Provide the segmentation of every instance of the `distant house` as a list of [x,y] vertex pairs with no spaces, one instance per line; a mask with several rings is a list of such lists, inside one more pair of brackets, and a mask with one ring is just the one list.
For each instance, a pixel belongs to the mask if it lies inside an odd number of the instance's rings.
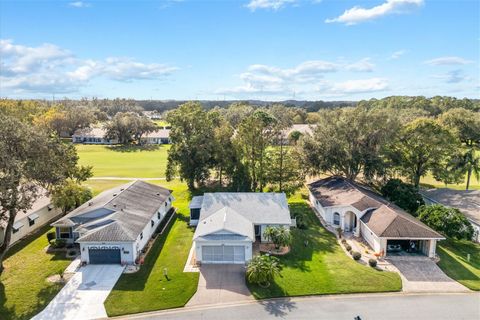
[[161,113],[155,110],[151,111],[143,111],[143,115],[147,117],[152,120],[161,120],[162,118],[162,117]]
[[459,209],[471,223],[474,229],[473,241],[480,242],[480,190],[457,190],[446,188],[440,188],[438,189],[423,190],[420,192],[424,199],[425,203],[429,205],[434,204],[441,204],[450,207]]
[[400,208],[389,202],[378,194],[367,187],[341,177],[334,176],[316,181],[308,185],[310,202],[328,225],[336,228],[340,228],[345,232],[351,232],[354,236],[363,238],[376,253],[383,254],[387,256],[391,254],[403,254],[408,255],[408,251],[414,251],[432,258],[436,256],[436,241],[445,239],[442,235],[433,230]]
[[[48,197],[45,191],[33,204],[30,210],[18,212],[14,222],[11,237],[10,246],[43,226],[53,219],[57,217],[61,214],[61,210],[53,206],[49,197]],[[2,221],[0,225],[0,245],[4,241],[6,225],[6,221]]]
[[[117,139],[105,139],[106,129],[101,127],[95,127],[93,128],[87,128],[76,131],[72,137],[72,143],[93,144],[97,144],[110,145],[119,143]],[[141,142],[145,144],[170,144],[170,126],[160,126],[158,130],[146,134],[141,138]]]
[[202,196],[194,197],[190,205],[190,224],[197,226],[193,236],[196,260],[204,264],[244,264],[252,258],[252,244],[256,241],[265,243],[264,231],[267,226],[282,226],[288,229],[292,225],[292,221],[285,193],[206,193]]
[[295,124],[291,126],[291,127],[284,131],[285,132],[285,136],[287,137],[293,132],[297,131],[303,134],[304,135],[309,134],[310,136],[313,132],[312,128],[313,130],[316,126],[317,125],[305,124]]
[[56,238],[66,240],[70,243],[79,243],[82,262],[93,264],[131,264],[135,263],[140,254],[167,213],[172,207],[173,196],[171,190],[142,181],[137,180],[133,182],[105,191],[58,220],[52,224],[56,229]]
[[119,140],[113,139],[106,139],[105,137],[106,133],[106,129],[99,127],[95,127],[91,128],[87,128],[76,130],[72,138],[72,143],[95,144],[117,144]]
[[170,138],[170,127],[160,126],[160,129],[156,130],[156,131],[145,134],[141,139],[141,142],[147,144],[169,144],[171,143]]

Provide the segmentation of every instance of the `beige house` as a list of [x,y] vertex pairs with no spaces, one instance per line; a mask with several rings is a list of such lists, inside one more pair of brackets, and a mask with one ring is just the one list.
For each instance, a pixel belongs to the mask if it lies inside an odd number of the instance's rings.
[[310,202],[328,225],[342,230],[364,239],[375,252],[383,256],[396,255],[420,254],[433,258],[436,254],[436,245],[437,241],[445,239],[442,235],[433,230],[402,209],[389,202],[378,194],[365,186],[346,179],[342,177],[335,176],[316,181],[308,185]]
[[[17,213],[13,227],[11,236],[10,245],[12,245],[26,236],[40,228],[61,214],[61,210],[52,205],[49,197],[44,194],[36,200],[31,209]],[[0,227],[0,243],[3,243],[5,235],[6,224],[4,222]]]

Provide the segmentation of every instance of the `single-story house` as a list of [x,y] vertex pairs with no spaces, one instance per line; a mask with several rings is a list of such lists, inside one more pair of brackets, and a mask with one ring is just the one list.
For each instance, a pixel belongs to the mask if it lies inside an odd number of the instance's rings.
[[134,264],[153,234],[172,206],[173,197],[171,190],[142,181],[138,180],[121,186],[105,191],[66,215],[52,224],[56,229],[56,239],[64,239],[71,243],[79,243],[82,262],[93,264]]
[[474,229],[473,241],[480,242],[480,190],[457,190],[446,188],[440,188],[436,189],[423,190],[420,192],[424,200],[427,205],[438,204],[459,209],[471,223]]
[[105,137],[106,133],[106,129],[102,127],[93,127],[91,128],[87,128],[76,130],[72,138],[72,143],[95,144],[106,144],[110,145],[119,143],[117,139],[106,139]]
[[147,117],[152,120],[161,120],[162,118],[162,116],[160,112],[156,110],[152,110],[154,111],[143,111],[143,115]]
[[445,240],[443,236],[424,224],[414,217],[397,206],[389,202],[377,193],[365,186],[338,176],[333,176],[313,182],[308,185],[310,202],[327,224],[335,228],[340,228],[345,232],[351,232],[354,236],[363,238],[375,252],[385,256],[392,254],[407,254],[412,251],[434,258],[436,254],[436,244],[438,240]]
[[[117,139],[105,139],[106,129],[102,127],[95,127],[91,128],[88,128],[77,130],[72,137],[72,143],[97,144],[110,145],[119,143]],[[140,139],[142,143],[147,144],[170,144],[170,126],[160,126],[159,129],[152,132],[146,134]]]
[[206,193],[202,196],[194,197],[190,205],[190,224],[197,226],[193,237],[196,261],[205,264],[244,264],[252,258],[252,245],[255,241],[266,242],[263,233],[267,226],[279,226],[290,228],[292,221],[285,193]]
[[[45,190],[35,201],[30,209],[25,211],[21,211],[17,213],[13,226],[10,242],[11,245],[50,222],[61,214],[61,210],[53,206],[49,197]],[[6,221],[2,221],[0,225],[0,245],[4,241],[6,225]]]
[[146,134],[141,138],[142,143],[151,144],[170,144],[170,127],[162,126],[157,130]]

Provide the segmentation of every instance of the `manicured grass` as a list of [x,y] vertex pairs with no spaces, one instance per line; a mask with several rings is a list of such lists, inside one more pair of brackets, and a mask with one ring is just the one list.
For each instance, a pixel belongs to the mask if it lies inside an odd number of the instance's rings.
[[[436,180],[429,174],[421,179],[421,184],[425,186],[425,187],[444,188],[448,188],[461,190],[465,190],[466,186],[466,177],[465,179],[465,183],[459,184],[450,184],[446,185],[442,182]],[[480,181],[476,180],[476,178],[472,175],[469,189],[473,190],[476,189],[480,189]]]
[[171,147],[168,145],[152,145],[143,147],[131,146],[126,147],[122,146],[88,145],[76,145],[79,157],[79,163],[82,165],[93,165],[93,172],[95,177],[139,177],[144,178],[165,177],[165,171],[167,163],[167,150]]
[[[157,239],[139,272],[132,274],[126,274],[122,275],[107,299],[105,305],[108,315],[112,316],[172,308],[184,306],[196,291],[199,277],[198,273],[184,273],[183,269],[192,243],[193,230],[188,227],[188,203],[191,198],[185,184],[177,181],[168,182],[162,181],[148,181],[173,189],[175,199],[174,206],[178,208],[176,218],[170,226],[170,231],[166,230],[164,234]],[[168,272],[168,280],[164,275],[164,267]]]
[[[436,251],[440,257],[439,267],[450,277],[472,290],[480,291],[480,245],[469,241],[462,241],[450,239],[444,241],[440,241]],[[467,254],[470,254],[470,261],[467,261]]]
[[29,319],[42,310],[59,291],[64,285],[47,282],[46,278],[63,270],[70,264],[71,260],[65,258],[65,253],[48,254],[44,251],[48,244],[46,233],[52,229],[48,226],[42,228],[36,233],[17,244],[10,249],[4,262],[5,269],[0,278],[0,319]]
[[[402,286],[400,278],[397,273],[381,271],[359,264],[346,255],[337,242],[335,236],[322,227],[320,223],[303,198],[300,193],[289,199],[290,208],[292,212],[299,210],[306,212],[309,218],[309,226],[308,230],[292,229],[293,241],[291,253],[279,258],[283,266],[280,276],[275,277],[274,282],[267,288],[249,284],[252,294],[257,298],[267,298],[287,296],[346,293],[371,292],[400,291]],[[308,241],[306,247],[304,241]]]

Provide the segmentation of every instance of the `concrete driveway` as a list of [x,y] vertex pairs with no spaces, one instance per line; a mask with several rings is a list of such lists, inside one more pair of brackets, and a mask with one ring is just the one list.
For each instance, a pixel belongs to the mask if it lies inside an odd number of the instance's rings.
[[408,292],[469,292],[469,289],[448,277],[437,265],[435,262],[426,257],[424,258],[392,258],[388,260],[399,272],[402,279],[403,291]]
[[191,306],[211,304],[246,301],[253,299],[246,285],[245,278],[245,265],[227,265],[204,265],[200,267],[200,276],[197,291],[187,304],[187,306]]
[[89,265],[80,268],[44,310],[32,319],[39,320],[66,319],[95,319],[108,317],[103,304],[107,297],[123,271],[124,267],[119,265]]

